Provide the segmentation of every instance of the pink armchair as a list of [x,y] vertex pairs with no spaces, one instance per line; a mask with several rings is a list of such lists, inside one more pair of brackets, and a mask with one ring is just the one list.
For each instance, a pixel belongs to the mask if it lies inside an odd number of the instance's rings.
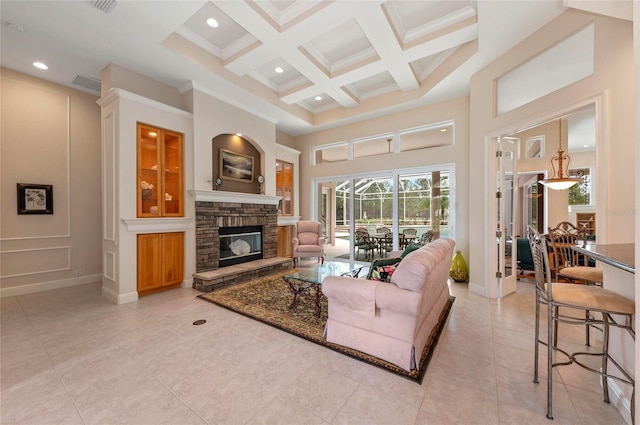
[[326,341],[338,344],[364,352],[392,363],[408,371],[416,369],[425,345],[450,299],[448,283],[448,274],[452,259],[455,242],[449,238],[443,238],[432,242],[407,255],[398,263],[389,283],[378,281],[345,277],[326,277],[321,288],[328,300],[328,318],[325,329]]
[[318,221],[299,220],[294,227],[294,232],[292,241],[294,266],[297,266],[298,262],[298,258],[318,257],[319,261],[324,262],[324,244],[326,240],[322,236],[321,225]]

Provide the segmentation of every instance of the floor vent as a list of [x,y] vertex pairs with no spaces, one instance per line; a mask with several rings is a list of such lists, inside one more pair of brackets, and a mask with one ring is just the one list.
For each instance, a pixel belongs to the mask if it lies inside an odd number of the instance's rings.
[[101,91],[101,81],[91,78],[80,75],[76,75],[75,79],[73,80],[72,84],[82,87],[86,88],[95,92],[100,93]]
[[111,11],[116,4],[116,0],[86,0],[86,2],[100,10],[106,13],[112,12]]

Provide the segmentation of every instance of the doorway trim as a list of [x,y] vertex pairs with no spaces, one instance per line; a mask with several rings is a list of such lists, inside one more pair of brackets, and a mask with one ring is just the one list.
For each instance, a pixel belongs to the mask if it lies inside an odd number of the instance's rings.
[[[492,196],[495,191],[495,177],[493,172],[496,168],[496,160],[492,142],[499,137],[511,135],[563,116],[589,105],[593,104],[595,111],[595,133],[596,147],[595,160],[596,177],[595,181],[596,191],[595,198],[596,216],[606,218],[607,199],[605,187],[607,172],[606,154],[607,148],[605,144],[607,129],[607,124],[605,112],[606,98],[606,92],[603,91],[594,95],[531,117],[496,130],[485,135],[484,140],[485,159],[488,165],[485,170],[485,215],[484,236],[485,264],[492,265],[484,267],[483,281],[487,283],[487,287],[473,289],[477,293],[482,293],[491,298],[500,298],[509,294],[500,292],[493,265],[497,264],[497,244],[495,236],[495,225],[496,209],[495,200]],[[606,243],[607,227],[607,219],[598,220],[597,235],[598,243]],[[549,200],[548,195],[549,189],[545,187],[545,198]],[[545,223],[547,218],[547,211],[545,211]]]

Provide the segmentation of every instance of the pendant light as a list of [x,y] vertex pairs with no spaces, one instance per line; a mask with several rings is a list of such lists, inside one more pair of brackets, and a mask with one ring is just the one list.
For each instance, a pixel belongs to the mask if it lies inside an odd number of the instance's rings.
[[[554,172],[553,178],[541,180],[538,182],[553,190],[565,190],[582,181],[582,177],[568,177],[568,171],[571,158],[562,149],[562,121],[560,118],[559,123],[559,146],[557,155],[551,158],[551,166]],[[566,162],[567,175],[565,176],[563,168],[563,162]],[[558,169],[555,168],[554,162],[558,163]]]

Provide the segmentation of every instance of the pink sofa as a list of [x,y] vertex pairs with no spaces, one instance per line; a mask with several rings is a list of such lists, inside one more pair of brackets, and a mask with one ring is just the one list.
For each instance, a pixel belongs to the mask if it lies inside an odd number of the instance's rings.
[[327,341],[349,347],[388,361],[408,371],[415,369],[419,363],[419,358],[428,339],[450,297],[448,282],[448,272],[451,264],[455,242],[449,238],[440,238],[409,254],[398,264],[388,283],[378,281],[345,277],[328,277],[323,280],[322,291],[328,299],[328,318],[325,331]]

